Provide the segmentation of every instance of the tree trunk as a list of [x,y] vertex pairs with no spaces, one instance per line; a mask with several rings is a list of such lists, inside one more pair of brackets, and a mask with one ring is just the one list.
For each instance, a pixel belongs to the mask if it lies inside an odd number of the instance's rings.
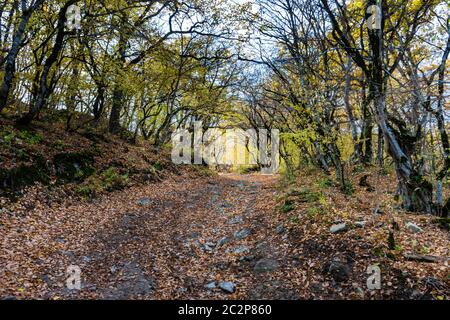
[[59,13],[57,27],[57,35],[55,41],[54,46],[50,55],[46,61],[40,78],[39,87],[38,93],[35,101],[33,102],[29,111],[24,117],[19,120],[19,124],[26,125],[30,123],[44,106],[46,102],[48,95],[50,94],[49,89],[48,80],[50,73],[51,69],[58,58],[63,48],[64,42],[65,33],[66,13],[69,7],[79,0],[68,0],[65,4],[61,9]]
[[[124,30],[121,30],[120,35],[118,46],[118,55],[117,64],[119,69],[116,71],[115,80],[112,97],[112,105],[110,114],[109,125],[109,133],[116,135],[120,134],[122,128],[121,127],[120,119],[121,113],[124,103],[125,94],[122,87],[122,79],[121,72],[125,66],[126,60],[126,52],[127,40],[124,33]],[[126,22],[123,22],[124,29]]]
[[372,116],[370,113],[368,106],[366,106],[364,110],[364,127],[362,133],[362,139],[364,142],[364,153],[363,160],[365,164],[369,164],[372,162],[373,156],[372,141],[373,121]]
[[347,116],[349,120],[352,137],[353,142],[354,146],[354,151],[353,158],[361,159],[361,146],[358,140],[358,132],[356,122],[354,116],[352,107],[350,101],[351,79],[351,69],[352,61],[350,55],[347,55],[347,62],[345,68],[346,77],[345,86],[345,91],[344,100]]
[[340,185],[341,190],[346,193],[349,192],[348,185],[345,180],[345,175],[344,168],[343,164],[341,160],[341,155],[339,150],[335,142],[332,142],[328,147],[330,154],[330,156],[336,169],[336,178],[338,181]]
[[97,95],[93,105],[93,107],[94,123],[98,123],[102,115],[104,107],[105,95],[105,87],[103,86],[98,86],[97,89]]
[[[6,58],[5,67],[5,71],[2,84],[0,90],[0,112],[5,108],[8,102],[9,93],[11,89],[11,87],[15,74],[15,66],[17,57],[20,50],[28,23],[33,13],[43,2],[43,0],[37,0],[33,6],[25,10],[23,13],[18,27],[14,34],[11,47]],[[22,8],[26,7],[25,1],[22,1]]]
[[318,142],[315,140],[314,142],[313,140],[313,145],[316,151],[316,154],[317,160],[319,164],[326,173],[329,174],[330,170],[324,155],[320,146]]
[[384,165],[384,139],[382,131],[380,127],[378,125],[378,139],[377,158],[377,162],[378,166],[382,168]]
[[[388,14],[388,8],[386,3],[382,1],[381,8],[381,23],[379,29],[368,29],[369,42],[371,55],[369,65],[366,64],[365,58],[353,44],[350,40],[351,35],[347,34],[347,30],[341,28],[327,0],[321,0],[324,9],[330,18],[333,29],[332,35],[338,42],[341,47],[350,55],[357,66],[361,68],[366,78],[369,88],[369,97],[373,99],[375,112],[372,113],[383,134],[385,142],[387,145],[389,154],[393,159],[397,175],[399,186],[399,192],[403,202],[403,207],[408,210],[431,213],[435,210],[432,201],[432,185],[427,181],[418,173],[414,169],[407,145],[408,139],[405,139],[401,133],[397,138],[392,129],[388,124],[387,112],[385,104],[385,94],[384,90],[385,78],[390,76],[396,67],[396,62],[386,71],[386,65],[383,60],[384,56],[384,47],[383,43],[384,33],[384,28]],[[371,0],[366,0],[366,10],[372,5],[380,5],[379,1]],[[372,126],[366,124],[366,131],[365,139],[371,137],[371,130],[367,130]],[[367,148],[372,145],[368,143],[366,140],[366,160],[371,153],[371,150]],[[404,50],[400,50],[400,55],[403,55]],[[367,118],[368,113],[366,115],[367,122],[370,123]],[[406,43],[410,42],[410,37]],[[403,146],[399,143],[404,142]]]
[[[80,73],[79,66],[79,62],[80,61],[76,60],[72,62],[72,66],[73,64],[71,80],[68,85],[67,90],[66,102],[65,103],[68,116],[66,124],[66,131],[71,131],[70,124],[71,120],[76,112],[77,102],[77,90],[79,86],[79,77]],[[76,49],[72,46],[72,52],[75,52]]]
[[112,106],[110,115],[109,126],[109,132],[112,134],[116,135],[120,134],[121,130],[121,125],[120,120],[121,112],[123,107],[124,99],[124,94],[122,88],[120,88],[120,83],[116,83],[113,91],[112,98]]
[[417,212],[432,213],[435,211],[433,203],[433,187],[424,177],[413,168],[410,156],[405,153],[400,145],[399,141],[402,137],[397,138],[392,130],[387,123],[385,107],[385,100],[384,95],[380,93],[379,88],[376,88],[375,97],[374,101],[379,125],[383,134],[388,147],[389,154],[393,158],[398,182],[398,191],[402,201],[402,205],[405,210]]

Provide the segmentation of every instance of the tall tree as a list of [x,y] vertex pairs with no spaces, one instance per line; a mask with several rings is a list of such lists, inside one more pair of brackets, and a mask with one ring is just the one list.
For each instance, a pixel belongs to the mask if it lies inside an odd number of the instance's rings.
[[[16,28],[12,38],[12,42],[5,59],[3,80],[0,89],[0,112],[6,107],[8,100],[12,83],[15,75],[16,67],[16,60],[23,43],[24,39],[30,19],[35,11],[44,3],[44,0],[34,0],[27,6],[27,0],[20,0],[20,14],[18,26]],[[10,12],[10,16],[15,15],[15,7],[13,7]]]

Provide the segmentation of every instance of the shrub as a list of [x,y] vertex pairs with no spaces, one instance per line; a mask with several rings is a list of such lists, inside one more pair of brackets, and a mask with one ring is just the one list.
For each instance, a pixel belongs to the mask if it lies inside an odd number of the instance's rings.
[[156,171],[162,171],[163,169],[163,165],[161,163],[157,162],[155,163],[153,163],[152,166]]
[[99,194],[102,190],[101,186],[91,183],[88,184],[80,186],[76,189],[76,193],[81,197],[85,199],[95,198],[97,195],[98,192]]
[[342,185],[342,191],[347,195],[352,195],[355,191],[354,187],[353,187],[352,183],[347,181],[347,183],[346,181],[343,187]]

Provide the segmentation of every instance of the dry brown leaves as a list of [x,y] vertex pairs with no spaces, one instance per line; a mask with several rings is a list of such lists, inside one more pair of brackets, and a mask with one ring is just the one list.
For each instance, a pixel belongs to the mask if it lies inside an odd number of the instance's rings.
[[[245,299],[374,299],[449,298],[448,265],[405,261],[403,253],[422,251],[439,256],[449,256],[449,233],[433,224],[431,217],[410,215],[395,209],[392,200],[393,179],[384,177],[378,182],[369,179],[382,192],[368,192],[358,187],[354,196],[345,196],[334,187],[322,188],[317,186],[318,174],[299,177],[295,188],[307,187],[324,193],[324,201],[318,204],[304,203],[297,204],[295,210],[288,213],[280,212],[279,207],[284,191],[278,187],[278,177],[255,175],[237,175],[231,174],[205,178],[184,175],[168,178],[164,182],[147,185],[137,185],[125,190],[106,194],[91,202],[80,201],[55,191],[53,195],[44,187],[32,187],[23,198],[2,214],[0,226],[0,296],[14,296],[18,298],[59,299],[69,298],[96,299]],[[323,270],[325,264],[337,256],[345,256],[353,266],[347,281],[337,283]],[[382,272],[382,290],[370,292],[366,287],[366,268],[372,264],[378,264]],[[82,271],[82,291],[66,290],[66,268],[70,265],[79,265]],[[204,287],[209,281],[234,281],[237,290],[231,295],[219,289],[208,290]],[[271,272],[259,273],[254,271],[255,263],[263,258],[269,258],[278,262],[279,267]],[[394,233],[398,249],[391,251],[386,248],[387,237],[393,218],[398,222],[401,230]],[[346,222],[351,226],[347,233],[329,234],[329,228],[337,219]],[[404,226],[407,221],[415,222],[425,231],[418,234],[410,234]],[[252,233],[241,241],[232,236],[242,229],[250,229]],[[384,215],[373,214],[373,209],[379,199]],[[222,237],[230,237],[230,241],[219,248],[215,246]],[[282,235],[275,232],[276,227],[283,223],[287,229]],[[365,228],[352,227],[355,221],[367,221]],[[235,250],[240,247],[249,249],[240,253]],[[307,210],[314,205],[318,210]]]

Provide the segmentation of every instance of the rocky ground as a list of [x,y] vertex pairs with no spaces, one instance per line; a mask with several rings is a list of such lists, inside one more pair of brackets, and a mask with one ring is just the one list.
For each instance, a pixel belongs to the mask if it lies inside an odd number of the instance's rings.
[[[90,201],[79,201],[70,198],[44,202],[30,196],[16,205],[16,209],[3,214],[0,226],[0,297],[10,299],[316,299],[448,299],[450,294],[448,260],[450,244],[448,232],[431,223],[431,218],[401,214],[396,215],[396,250],[386,250],[386,234],[391,227],[391,215],[380,212],[365,213],[350,206],[365,201],[356,197],[344,204],[332,187],[316,199],[302,192],[283,191],[276,176],[226,174],[201,178],[171,177],[162,182],[109,193]],[[418,244],[410,241],[429,242],[428,252],[420,252],[440,259],[430,262],[408,261],[407,254],[416,253]],[[376,265],[381,270],[381,290],[367,289],[367,267]],[[68,269],[71,265],[81,270],[81,290],[67,289]]]

